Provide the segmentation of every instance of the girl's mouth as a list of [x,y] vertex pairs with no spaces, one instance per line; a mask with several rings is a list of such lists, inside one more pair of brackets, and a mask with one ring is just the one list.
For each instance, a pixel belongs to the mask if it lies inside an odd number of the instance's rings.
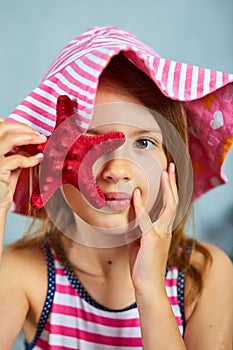
[[120,211],[125,209],[126,208],[130,205],[132,196],[126,193],[122,192],[107,192],[109,193],[105,193],[105,199],[106,201],[105,205],[112,210],[116,211]]

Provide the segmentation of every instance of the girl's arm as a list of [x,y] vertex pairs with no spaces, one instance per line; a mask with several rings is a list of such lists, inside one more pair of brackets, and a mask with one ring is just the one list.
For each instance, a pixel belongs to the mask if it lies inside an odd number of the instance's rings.
[[23,326],[29,307],[28,299],[25,290],[27,274],[24,264],[22,264],[22,257],[20,260],[17,253],[13,251],[8,250],[3,253],[0,268],[0,341],[2,350],[7,350],[12,349],[14,343]]
[[[209,244],[205,244],[206,247],[212,255],[212,264],[204,275],[204,287],[195,309],[191,316],[187,321],[186,329],[184,339],[188,349],[193,350],[217,350],[221,349],[226,350],[231,350],[233,343],[233,267],[232,263],[226,254],[218,248]],[[194,252],[193,261],[194,264],[201,264],[201,258],[200,254]],[[187,287],[191,288],[191,281],[186,282],[190,285]]]
[[29,275],[26,267],[31,266],[30,261],[25,262],[25,257],[22,255],[20,260],[18,254],[11,250],[6,250],[2,259],[2,249],[7,213],[12,203],[14,193],[19,175],[22,169],[32,167],[40,163],[43,158],[36,156],[28,157],[18,154],[8,155],[14,146],[18,146],[30,144],[38,144],[46,141],[46,137],[42,137],[27,125],[16,123],[7,123],[0,117],[0,342],[2,350],[7,350],[11,349],[16,338],[21,329],[28,311],[29,307],[27,292],[27,279]]
[[35,166],[41,162],[42,158],[41,154],[30,157],[26,157],[19,154],[7,155],[16,146],[32,144],[38,144],[46,141],[46,137],[35,132],[33,129],[26,125],[19,123],[10,123],[4,122],[3,118],[0,118],[0,262],[1,260],[2,247],[5,228],[7,211],[8,211],[12,203],[15,189],[21,169]]
[[166,350],[181,350],[186,349],[185,345],[180,332],[177,325],[176,321],[167,296],[165,291],[161,291],[159,292],[154,290],[154,293],[150,293],[140,294],[141,295],[136,294],[136,299],[140,317],[143,347],[144,350]]
[[12,347],[23,326],[26,340],[30,343],[34,338],[37,327],[46,297],[48,285],[47,276],[47,264],[40,246],[36,245],[26,247],[8,247],[3,253],[0,268],[0,338],[1,350],[10,350]]
[[[233,343],[233,270],[232,263],[226,254],[216,247],[209,245],[205,245],[212,255],[213,263],[204,276],[204,288],[195,308],[187,322],[183,341],[179,332],[174,315],[172,311],[165,292],[161,292],[155,291],[150,294],[136,295],[140,316],[142,331],[144,349],[177,349],[200,350],[231,350]],[[193,252],[194,258],[199,264],[201,259],[198,253]],[[186,284],[192,282],[187,280]]]
[[[131,273],[140,317],[143,346],[143,350],[180,350],[184,349],[193,350],[232,350],[233,313],[233,268],[230,259],[219,249],[210,245],[206,245],[212,256],[213,260],[212,264],[204,274],[204,284],[202,293],[193,312],[187,320],[184,340],[181,336],[165,290],[165,271],[171,239],[171,228],[177,204],[177,195],[174,176],[170,166],[168,179],[164,176],[162,181],[163,195],[163,208],[159,218],[153,225],[142,206],[139,196],[134,195],[134,204],[136,216],[139,217],[139,225],[144,233],[140,240],[128,244]],[[203,262],[201,254],[194,251],[192,255],[193,264],[200,266]],[[187,278],[186,288],[192,288],[191,281]]]
[[178,204],[178,200],[174,164],[169,166],[169,172],[164,172],[162,177],[163,207],[157,221],[153,225],[142,204],[140,191],[136,190],[133,197],[136,218],[143,233],[141,239],[128,244],[130,265],[132,280],[135,291],[136,300],[139,312],[142,336],[143,350],[181,350],[186,348],[175,319],[165,288],[165,274],[168,256],[172,235],[172,228]]
[[4,235],[6,223],[7,211],[5,210],[1,210],[0,213],[0,262],[1,260],[2,253],[3,241]]

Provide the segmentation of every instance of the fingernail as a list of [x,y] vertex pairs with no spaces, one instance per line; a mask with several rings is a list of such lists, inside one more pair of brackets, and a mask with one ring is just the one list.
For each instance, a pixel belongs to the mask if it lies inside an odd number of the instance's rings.
[[46,136],[42,134],[38,134],[38,136],[40,139],[45,141],[46,139],[47,141],[47,137]]
[[134,190],[136,191],[135,192],[136,196],[141,197],[141,192],[139,188],[138,188]]
[[39,132],[34,130],[34,133],[39,137],[45,139],[47,139],[47,137],[43,134]]
[[174,163],[170,163],[170,168],[171,172],[175,173],[175,164]]
[[34,158],[37,159],[42,159],[44,157],[43,153],[39,153],[35,155]]
[[168,173],[169,172],[165,171],[163,173],[164,178],[167,180],[168,178]]

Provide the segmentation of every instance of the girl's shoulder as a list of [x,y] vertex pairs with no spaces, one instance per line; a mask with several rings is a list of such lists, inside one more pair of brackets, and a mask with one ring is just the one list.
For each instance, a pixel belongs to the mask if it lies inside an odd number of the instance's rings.
[[[42,251],[40,245],[34,245],[28,244],[30,245],[18,246],[7,246],[3,252],[1,264],[2,268],[11,269],[12,274],[17,274],[18,277],[23,277],[28,272],[33,271],[32,275],[37,273],[37,267],[41,267],[38,269],[41,270],[44,266],[46,269],[46,264],[43,252]],[[31,274],[27,274],[25,277],[30,278]]]
[[191,256],[191,261],[193,265],[197,266],[197,268],[201,269],[206,272],[203,274],[204,280],[210,274],[217,274],[221,271],[219,271],[219,267],[227,269],[226,270],[226,272],[231,271],[232,273],[232,262],[229,256],[221,249],[215,245],[209,243],[203,242],[202,242],[198,245],[208,251],[210,258],[209,262],[206,267],[206,261],[205,257],[200,249],[192,249]]
[[20,247],[11,246],[6,248],[3,253],[2,257],[0,273],[1,281],[4,275],[4,286],[7,282],[8,286],[12,286],[12,290],[18,290],[18,293],[21,293],[25,295],[30,305],[37,299],[37,296],[46,295],[47,270],[47,266],[44,254],[39,245],[28,246]]
[[[233,297],[232,293],[233,289],[233,265],[231,259],[225,252],[215,245],[207,243],[201,243],[200,246],[205,248],[211,256],[207,264],[205,257],[202,253],[201,249],[193,249],[191,255],[191,263],[200,271],[202,271],[202,286],[201,291],[196,303],[188,304],[185,309],[187,325],[192,328],[196,324],[200,326],[203,324],[203,327],[213,327],[206,323],[217,323],[221,320],[223,321],[225,316],[229,314],[229,321],[232,325],[232,317]],[[185,290],[185,299],[189,300],[190,295],[195,290],[192,279],[187,276]]]
[[[197,270],[201,272],[202,282],[202,288],[201,292],[205,292],[209,285],[214,285],[219,286],[219,284],[224,285],[232,284],[233,265],[231,260],[229,256],[221,249],[215,245],[208,243],[202,242],[198,243],[198,247],[196,250],[195,245],[191,251],[190,258],[190,265],[194,266]],[[186,280],[186,293],[193,289],[193,279],[187,276]],[[208,255],[208,258],[206,258],[206,251]]]
[[20,247],[16,246],[10,246],[6,248],[3,254],[2,259],[1,266],[1,270],[7,271],[8,278],[8,282],[11,283],[11,280],[18,281],[19,285],[23,288],[27,295],[30,295],[32,290],[37,291],[39,287],[41,280],[46,282],[47,278],[47,266],[44,254],[39,244],[35,245],[29,245],[27,246]]
[[0,333],[5,335],[7,345],[9,340],[6,339],[15,339],[22,328],[27,325],[27,329],[36,329],[36,325],[40,317],[47,291],[47,267],[45,258],[43,253],[39,246],[28,246],[20,247],[10,246],[5,249],[2,258],[0,268],[0,320],[4,321],[0,327]]

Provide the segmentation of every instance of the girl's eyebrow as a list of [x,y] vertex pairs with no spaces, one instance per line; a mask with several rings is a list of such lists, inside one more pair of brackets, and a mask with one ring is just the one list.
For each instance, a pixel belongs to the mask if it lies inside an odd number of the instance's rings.
[[[162,135],[162,131],[158,128],[144,129],[139,128],[134,131],[130,132],[129,133],[133,135],[138,134],[143,134],[147,133],[158,134]],[[90,132],[94,134],[103,134],[108,132],[111,130],[103,130],[105,129],[101,127],[101,129],[100,131],[98,127],[96,128],[92,128],[87,130],[87,132]]]
[[148,133],[157,134],[161,134],[162,136],[162,132],[159,128],[155,128],[149,129],[149,128],[147,129],[140,129],[135,132],[136,133],[141,134]]
[[[147,129],[143,129],[139,128],[135,130],[126,132],[123,131],[125,134],[126,138],[138,138],[143,136],[144,135],[150,135],[155,138],[160,142],[163,142],[163,135],[161,130],[162,129],[154,127],[156,128]],[[111,132],[112,131],[108,129],[106,130],[102,128],[100,129],[96,128],[90,129],[86,131],[87,135],[88,133],[94,136],[96,135],[105,134],[109,132]],[[122,131],[119,127],[119,130],[117,131]]]
[[91,128],[87,130],[86,133],[90,133],[94,135],[98,135],[107,133],[110,132],[102,129],[100,130],[97,128]]
[[157,128],[153,128],[149,129],[150,128],[146,129],[142,129],[136,130],[134,132],[130,133],[131,136],[136,137],[136,136],[139,137],[142,135],[150,134],[155,137],[159,139],[161,142],[163,139],[163,135],[161,129]]

